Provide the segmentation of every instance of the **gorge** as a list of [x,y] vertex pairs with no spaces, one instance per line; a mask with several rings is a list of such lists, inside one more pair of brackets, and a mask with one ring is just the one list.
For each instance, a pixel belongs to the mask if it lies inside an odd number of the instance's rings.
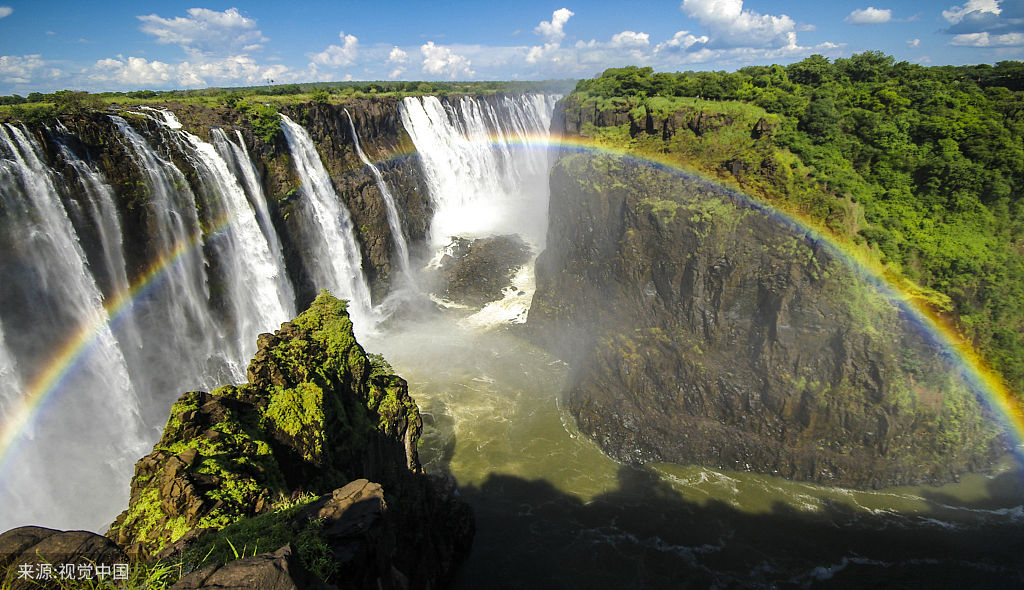
[[[950,569],[956,576],[1021,576],[1006,553],[1020,538],[1020,491],[997,420],[945,351],[879,286],[806,233],[716,185],[575,145],[585,116],[551,94],[353,99],[343,104],[309,102],[281,106],[279,130],[264,138],[238,110],[186,104],[123,108],[62,118],[60,124],[0,127],[1,264],[0,309],[0,406],[1,530],[25,524],[103,531],[127,505],[133,465],[160,436],[172,404],[184,392],[243,383],[260,333],[273,331],[311,304],[322,288],[347,301],[356,339],[370,352],[383,352],[418,404],[424,420],[422,461],[428,472],[453,474],[478,518],[476,547],[453,585],[469,588],[500,575],[510,585],[671,587],[682,570],[694,586],[824,582],[838,574],[873,579],[893,564],[926,576],[927,564],[958,554]],[[607,126],[631,123],[623,112],[595,111],[590,120]],[[944,488],[893,488],[960,481]]]

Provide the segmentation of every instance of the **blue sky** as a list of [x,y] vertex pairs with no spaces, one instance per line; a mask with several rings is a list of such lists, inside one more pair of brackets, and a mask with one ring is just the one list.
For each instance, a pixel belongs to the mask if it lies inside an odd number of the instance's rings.
[[733,69],[751,64],[790,63],[816,53],[835,58],[875,48],[912,63],[935,64],[992,63],[1024,55],[1024,0],[862,1],[711,0],[561,1],[522,0],[496,4],[459,0],[445,3],[313,1],[290,7],[283,2],[77,1],[0,0],[0,94],[45,92],[66,88],[92,91],[185,88],[331,80],[442,80],[537,79],[594,76],[606,68],[632,64],[653,66],[658,71]]

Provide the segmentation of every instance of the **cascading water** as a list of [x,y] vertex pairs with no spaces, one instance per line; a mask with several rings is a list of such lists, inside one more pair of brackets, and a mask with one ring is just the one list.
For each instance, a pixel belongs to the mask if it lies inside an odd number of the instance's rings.
[[[127,488],[123,485],[110,489],[111,480],[126,484],[133,460],[146,446],[140,407],[123,355],[111,329],[101,293],[88,268],[86,258],[48,170],[39,157],[40,148],[19,127],[0,128],[0,200],[8,218],[2,238],[4,249],[2,299],[5,357],[3,371],[17,372],[21,387],[3,403],[5,429],[20,423],[35,404],[43,401],[51,386],[64,394],[61,402],[40,413],[28,435],[32,441],[4,460],[14,462],[0,485],[0,505],[4,506],[4,521],[15,518],[43,525],[50,524],[97,527],[127,501]],[[63,365],[74,363],[73,372],[66,366],[54,366],[48,353],[54,342],[77,346],[85,334],[89,343],[74,357],[58,359]],[[98,508],[99,512],[86,512],[60,501],[73,493],[82,505]]]
[[393,196],[378,168],[367,158],[361,147],[351,114],[346,108],[344,111],[348,119],[357,154],[365,165],[369,167],[375,179],[379,190],[385,203],[388,222],[395,248],[395,253],[398,259],[399,268],[407,280],[411,280],[408,244]]
[[547,183],[548,155],[546,148],[551,117],[557,97],[550,95],[533,95],[517,99],[503,98],[501,112],[484,99],[464,97],[447,104],[433,96],[404,98],[400,109],[402,121],[414,143],[423,163],[434,211],[430,229],[432,246],[436,249],[445,246],[452,236],[473,237],[514,233],[522,236],[539,250],[543,248],[547,217]]
[[421,157],[434,211],[430,229],[430,244],[438,261],[452,237],[476,238],[506,234],[518,234],[532,247],[533,257],[516,275],[514,288],[507,289],[502,300],[489,305],[466,320],[468,324],[486,327],[508,322],[525,322],[534,291],[533,262],[544,246],[547,222],[549,156],[547,149],[550,124],[557,96],[538,94],[500,98],[497,107],[484,99],[464,97],[453,103],[444,103],[435,97],[406,97],[400,107],[401,118]]
[[[56,129],[59,134],[57,142],[61,157],[73,168],[82,187],[82,192],[87,200],[88,210],[87,214],[91,221],[90,225],[96,228],[101,247],[103,272],[107,283],[106,298],[122,297],[130,288],[126,272],[123,251],[122,229],[115,207],[113,191],[98,172],[92,169],[69,148],[63,139],[71,133],[59,122]],[[71,201],[75,206],[78,201]]]
[[167,371],[148,371],[148,385],[153,391],[178,392],[199,387],[211,387],[241,378],[245,371],[239,359],[233,359],[225,353],[221,344],[225,334],[209,306],[210,295],[203,252],[203,239],[196,210],[195,197],[181,171],[171,162],[160,157],[145,139],[121,117],[111,116],[112,121],[123,139],[125,149],[142,174],[147,186],[152,213],[148,222],[153,251],[149,254],[162,274],[158,285],[143,298],[133,301],[132,313],[141,331],[149,337],[143,350],[145,365],[155,367],[168,367]]
[[[106,288],[104,292],[106,301],[120,301],[130,296],[130,286],[127,274],[123,248],[122,228],[117,213],[112,190],[100,173],[92,169],[69,148],[64,139],[71,134],[61,123],[57,124],[57,143],[61,156],[74,170],[88,202],[88,213],[91,223],[81,223],[85,226],[97,228],[103,264],[90,264],[97,282],[104,285],[97,275],[97,267],[102,268]],[[121,321],[111,326],[126,358],[133,383],[138,391],[138,385],[147,382],[141,369],[143,365],[139,356],[143,343],[133,316],[128,313]],[[71,200],[72,207],[76,206],[78,201]]]
[[255,351],[255,335],[279,325],[295,316],[294,297],[280,253],[274,255],[245,193],[226,161],[214,147],[193,134],[183,130],[173,113],[162,111],[165,126],[177,140],[181,149],[199,173],[201,192],[205,197],[204,204],[209,216],[216,220],[212,237],[207,239],[215,250],[220,272],[219,280],[225,287],[224,297],[229,308],[223,321],[229,324],[235,346],[231,354],[231,365],[241,370]]
[[329,175],[323,165],[308,132],[282,113],[282,126],[296,170],[300,178],[308,225],[314,225],[307,233],[319,243],[311,265],[316,288],[328,290],[337,297],[349,300],[349,311],[358,336],[374,328],[379,320],[378,314],[371,304],[370,291],[362,270],[361,255],[349,212],[335,192]]
[[[236,130],[237,144],[231,141],[221,129],[213,128],[210,135],[220,156],[230,165],[236,176],[242,178],[248,199],[254,210],[258,224],[265,237],[270,248],[272,257],[284,267],[283,247],[273,225],[267,205],[266,196],[240,132]],[[295,301],[292,285],[285,274],[280,279],[280,288],[288,294],[289,300]]]

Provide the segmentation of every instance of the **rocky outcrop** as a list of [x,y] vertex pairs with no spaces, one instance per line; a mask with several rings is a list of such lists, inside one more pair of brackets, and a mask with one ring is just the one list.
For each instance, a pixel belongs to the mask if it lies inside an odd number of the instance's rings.
[[[302,558],[308,564],[320,558],[320,575],[347,587],[377,587],[378,580],[405,580],[399,587],[434,587],[448,577],[468,550],[474,523],[469,507],[456,499],[450,482],[424,476],[416,452],[423,422],[405,384],[381,358],[370,358],[355,340],[344,303],[322,293],[308,310],[276,332],[259,336],[259,349],[249,367],[247,384],[184,394],[173,407],[162,437],[151,453],[137,463],[128,509],[119,515],[107,534],[136,557],[205,554],[198,547],[215,546],[220,535],[238,545],[256,529],[251,547],[302,538],[317,540]],[[253,567],[276,567],[282,556],[255,561]],[[241,525],[256,516],[262,524]]]
[[515,288],[514,279],[516,271],[530,259],[531,249],[517,234],[476,239],[456,238],[446,247],[445,254],[440,261],[440,269],[444,282],[439,294],[449,301],[474,307],[481,307],[490,302],[502,299],[504,289]]
[[566,404],[581,428],[615,458],[628,462],[667,461],[755,471],[846,486],[869,487],[953,480],[959,473],[986,468],[1002,448],[990,420],[943,354],[903,310],[823,246],[795,226],[729,192],[696,179],[606,157],[564,154],[552,170],[548,246],[537,262],[537,290],[527,324],[539,338],[576,367]]

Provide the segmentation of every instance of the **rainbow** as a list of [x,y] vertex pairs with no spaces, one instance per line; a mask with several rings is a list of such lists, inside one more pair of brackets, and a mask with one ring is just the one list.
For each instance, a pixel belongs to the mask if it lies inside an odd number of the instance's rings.
[[[1000,375],[991,368],[953,324],[913,291],[914,285],[883,266],[863,248],[845,242],[810,218],[799,214],[784,211],[770,204],[739,191],[665,156],[645,154],[602,143],[594,139],[573,135],[550,136],[542,135],[513,137],[492,135],[486,140],[490,145],[528,149],[539,148],[608,155],[656,168],[662,171],[724,189],[733,200],[771,217],[827,249],[829,253],[843,260],[863,276],[868,277],[883,294],[896,302],[924,331],[948,358],[960,360],[961,376],[982,403],[988,407],[1009,436],[1018,456],[1024,461],[1024,403],[1013,395]],[[403,146],[386,157],[378,160],[374,164],[414,156],[416,151],[407,146]]]
[[[577,136],[538,136],[517,138],[491,136],[487,143],[525,149],[552,149],[603,154],[619,157],[690,179],[725,189],[733,199],[798,231],[846,261],[863,275],[869,277],[925,330],[950,358],[959,359],[963,378],[983,403],[989,407],[1011,439],[1018,454],[1024,458],[1024,406],[1011,393],[1000,376],[990,368],[952,324],[911,293],[864,250],[845,243],[807,218],[780,210],[765,202],[729,188],[669,158],[636,153]],[[202,245],[204,234],[196,234],[154,260],[129,289],[104,302],[106,320],[81,326],[57,349],[43,371],[24,387],[23,397],[0,426],[0,474],[15,453],[22,435],[48,401],[55,396],[65,378],[75,370],[87,355],[97,335],[129,313],[136,301],[147,294],[187,252]],[[407,140],[399,148],[373,160],[374,164],[390,162],[415,156],[417,151]],[[210,225],[204,235],[214,235],[228,227],[232,220],[223,216]]]

